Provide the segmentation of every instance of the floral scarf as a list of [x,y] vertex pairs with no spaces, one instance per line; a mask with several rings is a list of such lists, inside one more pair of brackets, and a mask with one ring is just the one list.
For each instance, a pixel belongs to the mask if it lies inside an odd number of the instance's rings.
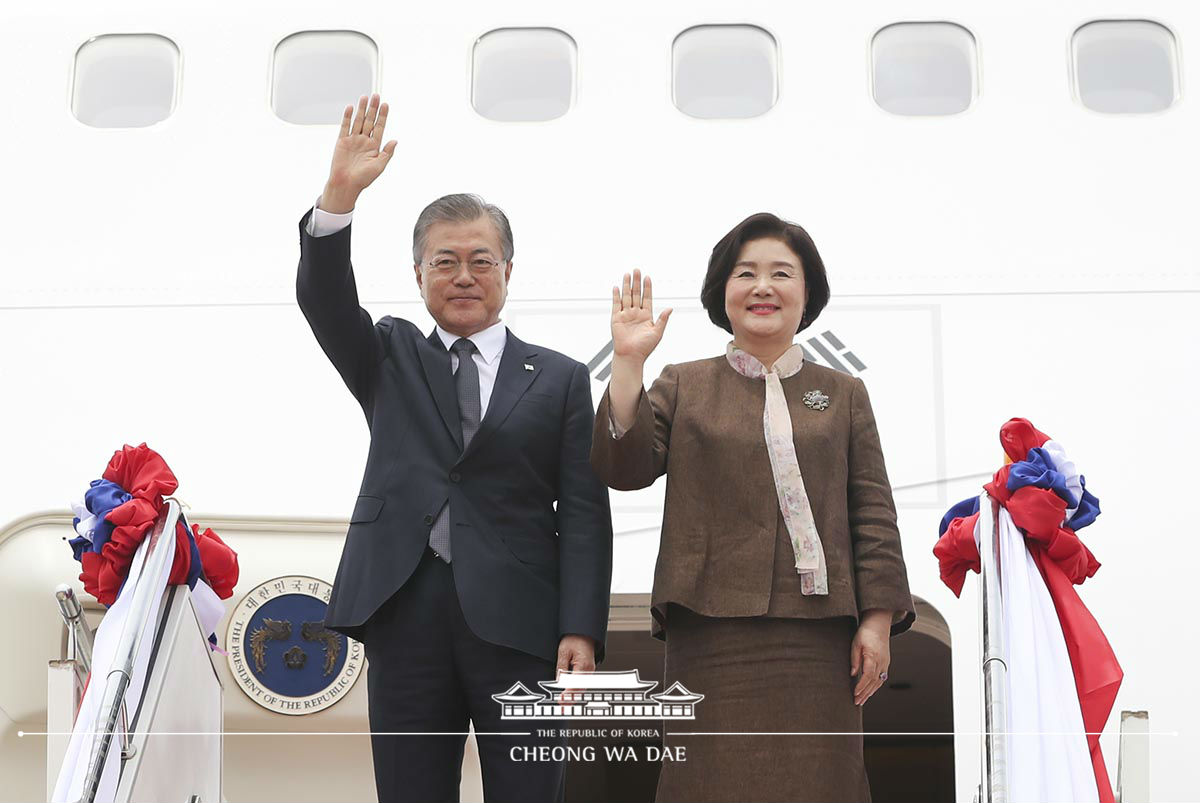
[[827,572],[824,553],[797,460],[790,413],[781,380],[799,372],[803,365],[803,348],[795,343],[767,370],[757,358],[738,348],[730,341],[725,354],[731,366],[741,374],[754,379],[764,379],[766,388],[763,418],[764,436],[771,465],[778,500],[791,540],[796,560],[795,565],[801,580],[801,593],[805,595],[828,595]]

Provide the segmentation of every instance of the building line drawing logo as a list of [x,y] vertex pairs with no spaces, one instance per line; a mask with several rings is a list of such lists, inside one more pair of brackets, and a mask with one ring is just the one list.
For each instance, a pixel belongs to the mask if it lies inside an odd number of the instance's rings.
[[[823,363],[841,372],[852,375],[865,371],[867,367],[830,329],[820,335],[808,338],[807,345],[801,344],[805,361]],[[613,342],[611,338],[587,363],[588,370],[595,381],[603,382],[610,376],[612,368]],[[814,356],[813,351],[816,351],[820,359]]]
[[537,681],[543,692],[534,692],[518,681],[504,693],[491,695],[502,708],[501,719],[579,718],[590,719],[694,719],[695,704],[704,699],[704,695],[693,693],[677,681],[663,692],[647,697],[647,693],[657,685],[659,681],[641,680],[638,669],[628,670],[580,672],[560,671],[555,680]]

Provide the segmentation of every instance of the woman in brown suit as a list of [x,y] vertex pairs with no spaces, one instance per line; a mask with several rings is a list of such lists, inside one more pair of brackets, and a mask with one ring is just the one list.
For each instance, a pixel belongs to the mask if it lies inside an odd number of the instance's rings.
[[671,310],[653,318],[651,278],[636,271],[613,290],[612,333],[614,352],[611,380],[597,411],[592,450],[592,466],[609,486],[622,491],[646,487],[667,474],[664,517],[651,601],[654,636],[666,640],[665,688],[677,681],[700,695],[695,721],[667,721],[666,744],[685,747],[686,761],[664,762],[658,788],[658,801],[706,800],[869,801],[870,792],[862,761],[862,705],[887,679],[890,637],[909,628],[915,617],[900,546],[894,503],[867,391],[861,379],[804,360],[794,335],[811,325],[830,298],[824,266],[813,242],[801,227],[765,213],[748,217],[714,247],[700,298],[712,321],[734,336],[724,355],[666,366],[648,392],[643,391],[643,364],[661,340]]

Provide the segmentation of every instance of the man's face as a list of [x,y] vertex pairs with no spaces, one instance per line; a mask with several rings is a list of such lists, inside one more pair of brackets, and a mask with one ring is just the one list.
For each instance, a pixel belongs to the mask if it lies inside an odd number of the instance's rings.
[[[500,237],[495,226],[487,216],[468,222],[438,222],[428,228],[422,264],[414,266],[416,280],[428,310],[437,323],[448,332],[464,337],[484,329],[496,323],[507,296],[507,285],[513,263],[503,261]],[[439,261],[458,264],[451,269],[433,267]],[[494,267],[482,267],[487,260],[498,264]]]

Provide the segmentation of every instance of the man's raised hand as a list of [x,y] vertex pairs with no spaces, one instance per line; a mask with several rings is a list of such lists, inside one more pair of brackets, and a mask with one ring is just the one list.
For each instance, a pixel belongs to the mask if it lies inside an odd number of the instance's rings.
[[344,213],[352,210],[359,194],[381,174],[393,154],[398,141],[392,140],[381,147],[388,111],[387,103],[380,104],[378,93],[368,96],[359,97],[356,115],[353,106],[348,105],[344,111],[331,165],[329,177],[319,205],[321,209],[333,213]]

